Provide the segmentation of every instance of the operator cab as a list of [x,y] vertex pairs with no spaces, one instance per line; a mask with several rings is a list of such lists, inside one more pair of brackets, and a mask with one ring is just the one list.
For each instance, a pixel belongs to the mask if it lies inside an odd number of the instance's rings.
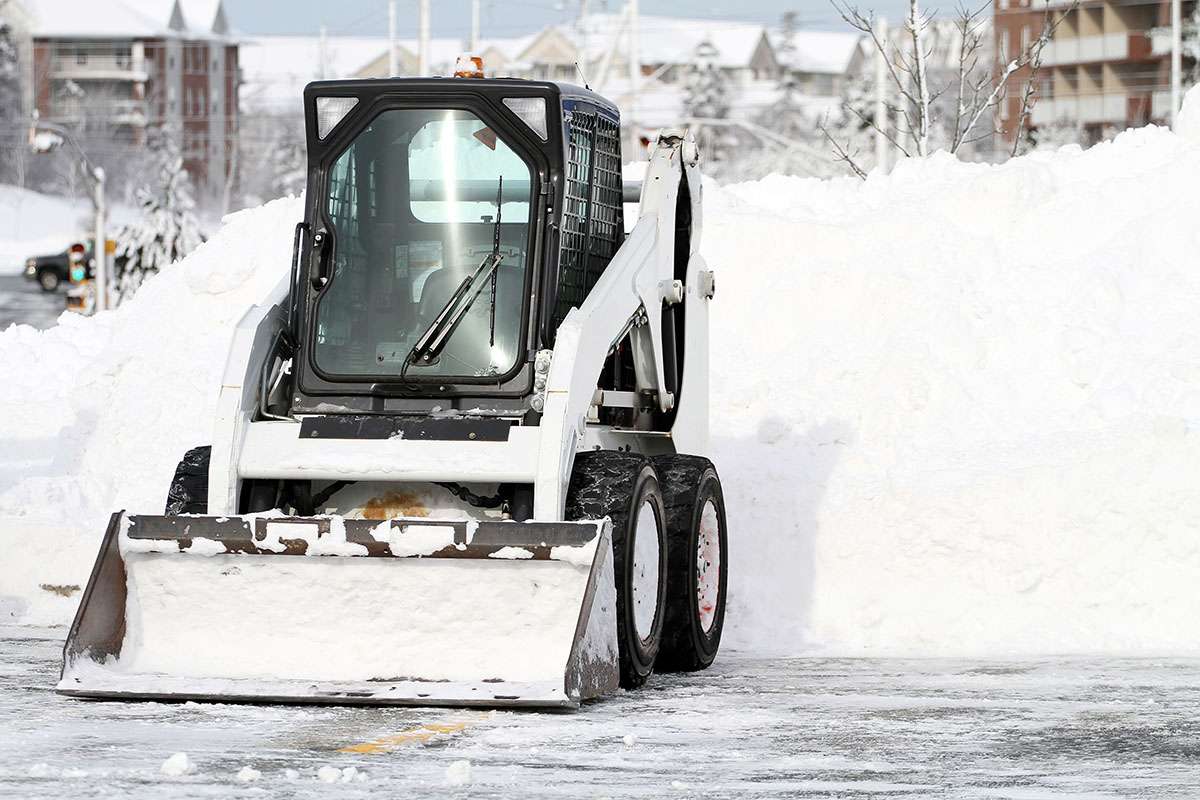
[[536,352],[550,346],[565,313],[582,302],[623,240],[619,115],[611,103],[585,89],[563,84],[507,79],[389,79],[312,83],[304,90],[309,159],[305,222],[298,229],[289,327],[294,341],[292,412],[409,412],[485,408],[519,415],[530,408]]

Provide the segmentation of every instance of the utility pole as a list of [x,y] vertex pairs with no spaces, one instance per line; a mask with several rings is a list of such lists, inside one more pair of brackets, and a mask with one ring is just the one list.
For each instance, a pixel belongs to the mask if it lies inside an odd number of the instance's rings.
[[388,5],[388,19],[389,31],[388,38],[389,44],[388,77],[396,77],[399,73],[397,41],[397,8],[396,0],[389,0]]
[[78,156],[80,165],[93,184],[93,202],[95,207],[93,256],[94,260],[93,274],[95,293],[94,312],[107,310],[109,302],[105,193],[106,179],[105,171],[92,163],[71,132],[62,126],[41,121],[35,108],[28,134],[30,149],[35,153],[45,153],[53,151],[64,143],[69,144]]
[[94,183],[93,190],[93,200],[95,208],[94,236],[95,240],[93,248],[96,297],[95,302],[95,311],[107,310],[109,297],[108,276],[105,190],[106,177],[103,168],[93,167],[92,174]]
[[578,68],[586,86],[589,79],[588,64],[589,49],[590,45],[589,39],[588,10],[588,0],[579,0],[579,14],[577,23],[580,45]]
[[628,55],[630,88],[629,92],[630,100],[630,118],[629,122],[630,140],[629,157],[640,156],[640,139],[637,118],[637,109],[641,75],[640,52],[639,15],[638,0],[628,0],[629,20]]
[[1172,28],[1171,49],[1171,94],[1170,125],[1174,129],[1181,106],[1182,96],[1182,35],[1181,0],[1171,0],[1171,24]]
[[427,77],[430,72],[430,0],[419,0],[418,7],[418,76]]
[[323,23],[319,30],[319,51],[318,55],[319,65],[319,78],[323,80],[327,78],[327,28]]
[[481,0],[472,0],[471,13],[471,30],[468,51],[476,54],[479,48],[481,22],[480,24],[481,10]]
[[[874,61],[875,102],[874,115],[875,139],[875,156],[876,168],[885,171],[888,167],[888,142],[886,134],[888,120],[887,107],[887,82],[886,55],[877,48]],[[888,41],[888,32],[886,19],[880,18],[877,25],[877,34],[886,49]]]

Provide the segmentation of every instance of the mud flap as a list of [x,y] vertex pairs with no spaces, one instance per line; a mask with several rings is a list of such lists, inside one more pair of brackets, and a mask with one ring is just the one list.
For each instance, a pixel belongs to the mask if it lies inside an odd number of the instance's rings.
[[616,689],[618,677],[611,533],[608,520],[557,523],[396,519],[381,522],[340,518],[137,516],[114,513],[66,643],[58,692],[78,697],[107,698],[401,705],[575,707]]

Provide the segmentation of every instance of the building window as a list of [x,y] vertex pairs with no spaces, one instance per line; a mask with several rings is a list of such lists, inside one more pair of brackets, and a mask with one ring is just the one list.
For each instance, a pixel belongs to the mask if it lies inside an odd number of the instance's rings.
[[1009,0],[999,0],[999,6],[1000,10],[1008,10],[1009,6]]
[[81,44],[75,52],[75,56],[76,64],[81,65],[86,65],[88,61],[88,57],[86,49]]
[[1031,39],[1031,29],[1029,25],[1024,25],[1021,29],[1021,53],[1024,53],[1029,47]]

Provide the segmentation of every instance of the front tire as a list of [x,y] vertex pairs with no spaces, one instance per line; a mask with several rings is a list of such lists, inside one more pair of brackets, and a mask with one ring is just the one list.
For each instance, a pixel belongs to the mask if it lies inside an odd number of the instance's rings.
[[165,515],[172,516],[186,514],[206,514],[208,509],[208,475],[211,458],[211,446],[200,446],[187,451],[177,467],[168,494],[165,510]]
[[592,451],[577,454],[567,496],[566,518],[570,520],[611,518],[612,528],[620,682],[623,688],[635,688],[642,685],[654,668],[661,642],[665,617],[668,559],[666,527],[667,515],[657,475],[649,459],[638,454],[610,451]]
[[37,274],[38,283],[42,291],[49,293],[55,292],[59,287],[61,281],[57,273],[51,269],[44,269]]
[[726,517],[721,483],[713,465],[707,458],[687,455],[669,455],[654,458],[654,463],[660,477],[667,510],[669,561],[665,626],[658,664],[659,671],[693,671],[705,669],[713,662],[719,648],[725,612],[728,568]]

